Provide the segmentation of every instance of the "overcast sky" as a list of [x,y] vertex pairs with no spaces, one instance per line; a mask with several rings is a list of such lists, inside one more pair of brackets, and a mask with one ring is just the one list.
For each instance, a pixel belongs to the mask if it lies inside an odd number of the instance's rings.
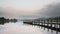
[[[41,15],[42,16],[43,15],[43,16],[46,16],[46,15],[44,15],[46,12],[42,12],[46,10],[41,11],[42,8],[44,8],[44,9],[49,6],[48,5],[51,5],[52,4],[53,6],[56,6],[57,4],[56,5],[53,5],[54,3],[57,3],[60,2],[59,0],[0,0],[0,16],[5,16],[5,17],[12,18],[12,17],[15,18],[15,17],[20,17],[20,16],[40,16]],[[47,9],[47,11],[49,10]],[[41,14],[41,12],[43,13]],[[49,13],[47,12],[47,13]],[[54,7],[53,7],[54,8]],[[50,9],[49,9],[50,10]],[[39,11],[38,10],[39,10]],[[51,13],[50,14],[51,14]]]
[[[39,17],[40,18],[40,17],[56,17],[56,16],[60,16],[60,0],[0,0],[0,17],[5,17],[5,18],[18,18],[19,19],[20,18],[20,19],[25,19],[28,18],[28,19],[34,18],[34,17],[37,18],[37,16],[41,16]],[[39,33],[39,34],[47,34],[46,32],[43,33],[43,31],[42,32],[40,32],[40,28],[35,28],[35,27],[27,26],[27,25],[26,26],[21,24],[22,22],[17,22],[17,23],[6,23],[5,25],[0,25],[0,34],[17,34],[18,33],[20,34],[20,33],[24,33],[24,34],[28,32],[28,33],[32,33],[32,34],[34,33],[34,34]],[[33,16],[35,16],[33,17]],[[38,30],[38,31],[37,31]],[[50,33],[49,33],[50,34]]]

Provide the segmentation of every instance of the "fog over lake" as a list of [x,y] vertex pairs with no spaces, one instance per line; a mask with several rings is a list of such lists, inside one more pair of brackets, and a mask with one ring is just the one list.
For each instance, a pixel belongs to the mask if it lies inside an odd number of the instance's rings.
[[[45,18],[52,17],[60,17],[60,0],[0,0],[0,34],[58,34],[56,33],[60,34],[60,32],[55,31],[48,28],[43,27],[39,26],[32,25],[24,24],[23,21],[26,20],[31,20],[31,21],[35,19]],[[1,18],[2,17],[4,18]],[[16,20],[15,21],[15,19],[16,19]],[[16,21],[17,21],[17,22],[16,23]],[[44,28],[45,28],[45,29],[44,30]]]

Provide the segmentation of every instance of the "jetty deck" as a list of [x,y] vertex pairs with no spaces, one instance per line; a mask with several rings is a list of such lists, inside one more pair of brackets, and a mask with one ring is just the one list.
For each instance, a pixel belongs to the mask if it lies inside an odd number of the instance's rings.
[[40,26],[53,30],[60,32],[60,18],[53,18],[55,19],[50,18],[48,19],[37,19],[30,21],[23,21],[23,23],[33,25]]

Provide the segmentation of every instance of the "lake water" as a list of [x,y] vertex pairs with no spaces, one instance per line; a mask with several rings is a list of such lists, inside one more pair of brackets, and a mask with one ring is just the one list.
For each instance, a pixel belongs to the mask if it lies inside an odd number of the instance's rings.
[[22,21],[18,21],[20,22],[13,23],[9,22],[10,23],[5,23],[4,25],[0,25],[0,34],[60,34],[60,32],[55,31],[50,29],[45,28],[45,29],[44,31],[44,27],[37,26],[25,24],[24,25]]

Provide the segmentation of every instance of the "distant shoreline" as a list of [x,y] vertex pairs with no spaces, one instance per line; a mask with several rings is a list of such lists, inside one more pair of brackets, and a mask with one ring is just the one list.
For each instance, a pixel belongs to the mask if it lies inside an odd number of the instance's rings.
[[17,22],[17,19],[7,19],[3,17],[0,17],[0,24],[5,24],[7,22]]

